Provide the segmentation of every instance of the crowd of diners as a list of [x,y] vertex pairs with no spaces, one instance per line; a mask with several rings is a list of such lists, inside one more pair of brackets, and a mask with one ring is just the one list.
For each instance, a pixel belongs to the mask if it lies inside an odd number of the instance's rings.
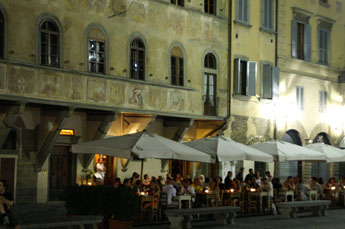
[[145,174],[141,181],[139,174],[134,172],[131,178],[124,179],[122,183],[120,179],[116,178],[113,185],[115,187],[123,186],[127,188],[132,189],[140,195],[149,195],[158,196],[162,193],[167,193],[167,204],[173,206],[177,206],[176,196],[181,195],[191,195],[194,207],[203,207],[204,203],[198,200],[198,194],[213,194],[214,198],[210,200],[210,206],[217,206],[219,202],[225,200],[221,200],[221,194],[226,193],[234,193],[239,192],[244,193],[255,192],[259,192],[263,191],[268,193],[270,199],[274,201],[281,197],[276,194],[286,191],[292,191],[294,194],[293,198],[296,200],[305,200],[309,199],[307,191],[316,190],[319,199],[325,199],[329,193],[333,190],[345,189],[345,176],[342,176],[338,181],[333,177],[326,182],[320,177],[319,178],[313,177],[304,183],[299,176],[293,177],[289,176],[282,183],[278,177],[272,177],[268,170],[262,177],[258,171],[254,172],[253,169],[249,169],[249,173],[244,176],[244,170],[242,167],[237,175],[233,176],[232,170],[228,172],[224,180],[219,176],[215,178],[206,178],[202,174],[194,179],[188,178],[182,178],[178,173],[174,178],[168,174],[165,178],[161,176],[156,177]]

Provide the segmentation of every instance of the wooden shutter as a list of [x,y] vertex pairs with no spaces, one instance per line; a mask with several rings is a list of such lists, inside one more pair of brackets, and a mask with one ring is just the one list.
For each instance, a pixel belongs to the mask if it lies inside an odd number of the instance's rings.
[[328,64],[328,53],[329,47],[330,41],[329,43],[330,32],[326,30],[324,32],[324,46],[323,44],[324,50],[324,64]]
[[279,67],[273,67],[272,70],[272,99],[275,100],[279,98],[279,89],[280,75],[280,71]]
[[268,16],[267,14],[268,18],[268,28],[273,29],[273,13],[274,15],[273,11],[274,13],[273,8],[273,0],[267,0],[268,2]]
[[256,62],[250,61],[248,61],[247,70],[247,80],[246,95],[252,96],[256,96],[256,83],[257,67]]
[[248,17],[249,19],[249,4],[248,0],[242,0],[243,2],[243,21],[248,22],[249,22]]
[[272,77],[271,72],[272,74],[271,65],[272,64],[263,64],[262,67],[262,97],[266,99],[271,99],[272,97]]
[[324,32],[321,28],[319,31],[319,63],[321,63],[321,65],[324,61],[324,46],[323,48],[324,40],[324,36],[323,34]]
[[311,61],[311,26],[309,24],[305,24],[304,27],[304,59],[307,61]]
[[239,59],[235,59],[234,68],[234,93],[237,94],[241,94],[241,86],[240,65],[241,60]]
[[296,20],[292,20],[291,23],[291,55],[293,58],[297,58],[297,22]]

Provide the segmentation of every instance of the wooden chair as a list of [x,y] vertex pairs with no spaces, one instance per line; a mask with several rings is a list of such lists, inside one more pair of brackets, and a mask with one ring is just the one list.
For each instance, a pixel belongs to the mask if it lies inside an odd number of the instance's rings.
[[154,196],[154,201],[152,207],[152,212],[151,216],[152,220],[156,219],[154,220],[158,221],[159,215],[159,211],[160,197],[161,193],[159,193]]
[[151,216],[152,214],[153,207],[154,203],[154,196],[141,196],[141,212],[140,217],[142,222],[143,220],[147,215]]
[[178,207],[176,205],[176,207],[172,205],[168,205],[168,197],[167,193],[163,192],[160,193],[158,208],[159,218],[160,220],[162,217],[162,211],[168,209],[173,209]]

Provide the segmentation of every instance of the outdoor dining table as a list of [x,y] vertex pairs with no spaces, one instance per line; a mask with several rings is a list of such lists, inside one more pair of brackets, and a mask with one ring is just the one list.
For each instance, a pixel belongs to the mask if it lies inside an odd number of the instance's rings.
[[[214,199],[216,200],[217,198],[217,195],[215,193],[211,193],[199,192],[201,193],[197,193],[196,198],[206,202],[205,205],[207,207],[209,207],[209,200]],[[215,201],[215,202],[216,203],[218,201]]]
[[229,206],[233,206],[233,200],[237,198],[240,202],[243,193],[238,191],[233,191],[233,192],[226,190],[225,192],[224,190],[223,197],[223,201],[224,199],[229,200],[228,204]]
[[340,189],[339,191],[339,195],[341,193],[343,194],[338,196],[340,197],[341,195],[343,204],[345,207],[345,189]]
[[264,197],[268,197],[266,198],[267,200],[267,207],[270,211],[270,200],[269,193],[264,191],[256,191],[254,192],[248,192],[249,197],[250,196],[253,196],[259,199],[259,203],[260,213],[262,213],[263,199]]
[[288,201],[288,197],[291,196],[291,200],[294,201],[294,191],[288,190],[290,191],[280,191],[278,194],[278,196],[284,196],[284,201],[286,202]]
[[190,195],[180,195],[175,197],[178,202],[179,209],[183,208],[182,207],[182,201],[188,201],[188,207],[191,208],[192,204],[191,205],[192,196]]

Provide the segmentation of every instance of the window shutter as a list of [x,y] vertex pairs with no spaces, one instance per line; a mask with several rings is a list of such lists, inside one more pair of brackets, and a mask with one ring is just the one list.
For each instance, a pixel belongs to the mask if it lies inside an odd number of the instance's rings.
[[323,44],[324,44],[323,40],[324,36],[323,35],[323,31],[321,28],[319,31],[319,63],[323,63],[324,62],[323,57],[324,59],[324,53]]
[[237,94],[241,94],[241,85],[240,68],[240,59],[235,59],[234,68],[234,93]]
[[274,13],[273,8],[273,0],[268,0],[268,28],[273,29],[273,11]]
[[247,70],[247,80],[246,95],[251,96],[256,96],[256,83],[257,67],[256,62],[250,61],[248,61]]
[[271,69],[271,65],[269,64],[263,64],[262,67],[262,97],[267,99],[271,99],[272,97],[272,80]]
[[300,87],[296,87],[296,105],[298,110],[300,110]]
[[309,24],[305,24],[304,31],[304,59],[307,61],[311,61],[311,26]]
[[300,87],[300,98],[301,96],[300,101],[301,106],[300,104],[300,110],[303,111],[304,109],[304,88],[302,87]]
[[264,27],[266,27],[266,18],[267,18],[265,13],[266,5],[266,0],[262,0],[261,9],[261,25]]
[[293,58],[297,58],[297,22],[296,20],[292,20],[291,23],[291,54]]
[[329,36],[330,32],[325,30],[324,33],[324,63],[327,64],[328,64],[328,58],[329,44],[330,44],[329,40]]
[[323,91],[320,91],[319,94],[319,112],[322,113],[323,113]]
[[236,7],[237,5],[236,9],[237,13],[236,11],[237,19],[239,20],[243,20],[242,15],[243,15],[242,12],[242,7],[243,9],[242,4],[242,0],[236,0],[236,4],[237,2]]
[[280,75],[280,71],[279,67],[272,67],[272,92],[273,96],[272,94],[272,99],[275,100],[279,98],[279,87]]
[[248,17],[249,9],[249,5],[248,0],[242,0],[243,2],[243,21],[248,22],[249,22],[248,18],[250,17]]

